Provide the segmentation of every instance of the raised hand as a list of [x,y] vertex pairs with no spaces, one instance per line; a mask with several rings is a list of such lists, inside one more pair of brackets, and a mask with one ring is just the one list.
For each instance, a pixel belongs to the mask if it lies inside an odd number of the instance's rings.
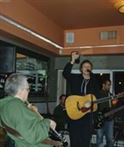
[[50,126],[54,131],[56,127],[56,122],[50,119]]
[[78,51],[75,51],[71,53],[71,64],[74,64],[76,60],[77,59],[78,59],[80,55],[79,55]]

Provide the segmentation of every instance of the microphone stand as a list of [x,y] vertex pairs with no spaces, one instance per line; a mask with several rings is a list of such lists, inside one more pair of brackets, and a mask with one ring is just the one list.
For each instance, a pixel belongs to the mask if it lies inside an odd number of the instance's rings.
[[[92,132],[91,139],[92,141],[92,135],[95,134],[96,134],[96,132],[94,126],[94,115],[97,115],[93,113],[97,113],[93,111],[94,109],[94,104],[95,104],[93,99],[93,95],[91,93],[91,128]],[[93,75],[93,72],[90,70],[87,71],[90,73],[90,77],[94,76]],[[97,102],[96,104],[98,104]],[[90,143],[92,143],[91,141]],[[97,101],[97,100],[96,99],[96,101]]]
[[[91,93],[91,109],[90,107],[91,115],[91,125],[90,126],[92,131],[93,131],[94,118],[93,115],[93,106],[94,104],[93,99],[93,95]],[[92,139],[92,132],[91,133],[91,141]],[[91,142],[90,143],[91,145]]]

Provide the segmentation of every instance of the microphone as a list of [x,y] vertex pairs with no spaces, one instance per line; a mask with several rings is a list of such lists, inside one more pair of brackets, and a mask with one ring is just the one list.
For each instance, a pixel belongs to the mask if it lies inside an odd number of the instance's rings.
[[87,69],[87,72],[91,73],[91,70],[89,69]]
[[93,75],[92,71],[89,69],[87,69],[87,71],[90,75],[91,77]]

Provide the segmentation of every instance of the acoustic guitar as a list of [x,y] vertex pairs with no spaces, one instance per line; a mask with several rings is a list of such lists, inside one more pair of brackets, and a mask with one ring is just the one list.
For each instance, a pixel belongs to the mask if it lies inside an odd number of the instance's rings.
[[67,114],[68,115],[70,119],[75,120],[77,120],[81,118],[87,114],[87,113],[91,112],[95,112],[97,109],[97,104],[100,103],[107,101],[111,99],[113,100],[116,99],[123,98],[124,96],[124,92],[121,93],[117,95],[113,96],[112,96],[101,98],[96,100],[96,98],[93,94],[89,94],[85,96],[74,95],[68,96],[65,102],[65,106]]
[[97,110],[97,104],[93,102],[96,101],[96,97],[93,95],[89,94],[85,96],[72,95],[68,97],[67,98],[65,102],[65,106],[67,113],[67,114],[72,120],[76,120],[81,118],[86,114],[92,111],[93,111],[93,112]]

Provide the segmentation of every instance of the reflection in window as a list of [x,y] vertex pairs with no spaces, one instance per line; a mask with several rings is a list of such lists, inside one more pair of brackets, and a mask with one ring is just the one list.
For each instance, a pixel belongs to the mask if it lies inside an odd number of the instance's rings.
[[30,85],[30,90],[29,97],[44,97],[48,95],[47,84],[48,67],[48,63],[49,62],[38,59],[27,56],[21,54],[17,54],[16,69],[17,72],[21,72],[22,73],[28,77],[28,81]]

